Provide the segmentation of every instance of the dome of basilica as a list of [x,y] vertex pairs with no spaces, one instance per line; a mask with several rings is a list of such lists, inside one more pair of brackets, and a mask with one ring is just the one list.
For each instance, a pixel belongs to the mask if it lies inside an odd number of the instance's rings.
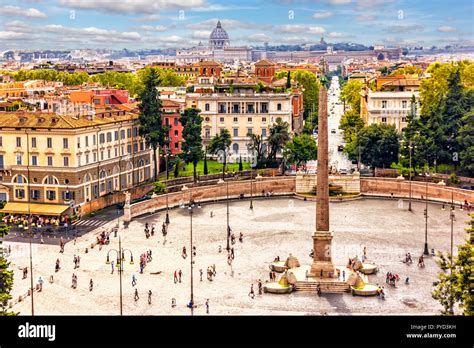
[[230,45],[230,42],[229,37],[227,33],[222,27],[220,22],[219,20],[216,27],[215,27],[210,35],[209,42],[209,47],[212,49],[221,49]]

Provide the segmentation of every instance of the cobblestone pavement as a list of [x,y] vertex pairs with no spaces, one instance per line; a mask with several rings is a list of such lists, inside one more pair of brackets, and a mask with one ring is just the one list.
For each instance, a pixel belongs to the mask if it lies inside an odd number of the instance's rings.
[[[361,256],[363,247],[367,247],[368,258],[376,263],[381,270],[377,275],[369,276],[371,283],[385,285],[385,275],[387,271],[399,274],[402,280],[396,289],[386,286],[387,297],[385,301],[374,298],[353,297],[349,293],[340,295],[300,293],[296,292],[289,295],[258,294],[253,300],[248,295],[251,283],[257,291],[256,279],[268,280],[268,265],[278,254],[283,260],[291,252],[303,264],[310,264],[309,252],[312,246],[311,235],[314,229],[314,202],[306,202],[294,199],[255,200],[253,212],[249,208],[249,201],[230,202],[230,224],[234,234],[244,233],[244,242],[234,244],[235,259],[230,268],[225,251],[226,221],[226,204],[205,205],[193,214],[193,234],[197,252],[194,270],[194,293],[197,315],[205,315],[205,300],[209,298],[210,314],[300,314],[375,314],[437,314],[441,306],[429,295],[438,270],[433,257],[426,258],[424,270],[417,267],[416,260],[422,251],[424,240],[423,203],[414,203],[414,214],[400,208],[397,201],[369,199],[331,204],[331,228],[334,232],[333,247],[333,259],[336,265],[344,265],[349,257]],[[128,228],[120,231],[122,246],[133,251],[135,265],[125,264],[123,279],[124,315],[155,315],[166,314],[189,315],[191,311],[185,306],[190,298],[190,259],[180,257],[184,244],[189,252],[190,219],[187,209],[177,209],[170,212],[171,223],[165,245],[161,230],[164,213],[143,217],[132,221]],[[94,231],[67,244],[63,255],[57,245],[36,244],[32,245],[35,283],[40,275],[44,280],[43,291],[34,295],[35,314],[44,315],[102,314],[111,315],[119,314],[119,277],[117,273],[111,274],[111,266],[105,263],[108,250],[118,247],[118,238],[111,236],[111,243],[100,250],[97,246],[90,250],[90,245],[100,231]],[[446,251],[450,245],[449,210],[442,211],[439,206],[430,205],[428,242],[430,248]],[[14,274],[13,299],[28,291],[30,279],[22,279],[22,268],[29,265],[29,244],[5,242],[6,246],[10,245],[12,253],[9,257]],[[464,222],[469,218],[465,212],[457,210],[454,233],[455,246],[460,244],[466,236]],[[139,254],[152,249],[153,261],[147,265],[143,274],[139,274]],[[13,309],[25,315],[30,315],[31,300],[28,296],[25,301],[15,304]],[[156,223],[156,234],[146,240],[143,230],[145,222]],[[216,265],[217,274],[213,281],[206,280],[206,268],[212,264]],[[408,251],[414,256],[415,264],[408,266],[400,260]],[[183,273],[182,283],[173,283],[173,272],[180,269]],[[78,277],[78,289],[71,289],[71,279],[73,271]],[[74,270],[73,255],[81,255],[81,267]],[[54,265],[58,257],[63,268],[54,274]],[[148,289],[153,291],[151,306],[147,302]],[[138,288],[139,300],[134,302],[134,289]],[[138,278],[135,288],[131,283],[133,274]],[[89,281],[92,277],[94,284],[93,290],[89,292]],[[406,286],[403,281],[408,275],[412,283]],[[172,298],[176,299],[177,307],[171,308]],[[203,270],[203,281],[200,281],[199,269]],[[49,282],[50,275],[54,275],[54,283]],[[223,253],[218,253],[219,245],[223,247]],[[111,260],[117,256],[111,251]]]

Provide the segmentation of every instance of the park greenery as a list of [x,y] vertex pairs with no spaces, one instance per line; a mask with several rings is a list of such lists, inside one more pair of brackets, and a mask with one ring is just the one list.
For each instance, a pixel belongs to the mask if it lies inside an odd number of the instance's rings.
[[193,176],[195,183],[197,180],[197,163],[203,158],[204,154],[202,147],[201,129],[202,121],[199,109],[187,108],[181,115],[179,120],[183,127],[182,135],[183,137],[181,158],[185,161],[186,164],[191,163],[193,164]]
[[287,142],[283,152],[285,160],[288,163],[296,164],[298,166],[304,165],[305,166],[308,161],[317,159],[317,146],[315,141],[311,135],[305,134],[299,135],[294,135],[292,139]]
[[[10,264],[4,255],[2,242],[0,240],[0,316],[6,316],[15,315],[17,314],[8,310],[8,302],[12,297],[10,293],[12,289],[13,285],[13,272],[9,268]],[[0,227],[0,238],[4,238],[9,232],[11,228],[10,226],[1,224]]]
[[470,226],[465,230],[469,234],[468,238],[463,245],[458,246],[458,255],[453,257],[451,254],[445,255],[442,252],[438,253],[438,258],[437,262],[441,270],[438,275],[438,279],[433,283],[434,287],[432,293],[433,298],[439,301],[443,308],[442,315],[454,315],[454,309],[456,304],[464,315],[470,316],[474,315],[474,304],[473,277],[474,241],[474,214],[471,214],[471,219],[468,223]]
[[225,174],[225,170],[227,162],[227,157],[228,153],[232,140],[230,133],[227,129],[223,129],[220,133],[215,135],[211,140],[208,147],[208,151],[212,154],[216,155],[220,158],[222,158],[222,174],[224,179]]

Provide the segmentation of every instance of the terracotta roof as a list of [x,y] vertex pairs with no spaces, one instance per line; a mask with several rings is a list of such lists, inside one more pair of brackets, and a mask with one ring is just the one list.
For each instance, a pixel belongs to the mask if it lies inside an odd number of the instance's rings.
[[162,101],[162,107],[180,107],[185,104],[177,101],[165,99],[163,100]]
[[268,60],[261,60],[257,62],[256,61],[255,66],[265,66],[272,65],[270,66],[276,65],[276,63]]

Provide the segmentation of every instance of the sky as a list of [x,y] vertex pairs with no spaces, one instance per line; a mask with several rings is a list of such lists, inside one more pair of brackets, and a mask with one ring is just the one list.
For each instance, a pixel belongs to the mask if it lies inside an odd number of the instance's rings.
[[262,46],[265,41],[271,45],[286,44],[307,44],[318,43],[322,35],[328,43],[351,42],[369,45],[442,47],[453,44],[474,45],[474,1],[470,0],[292,0],[74,0],[0,0],[0,51],[13,50],[89,48],[100,49],[131,49],[185,48],[197,45],[201,41],[206,46],[210,33],[219,19],[229,35],[231,46]]

